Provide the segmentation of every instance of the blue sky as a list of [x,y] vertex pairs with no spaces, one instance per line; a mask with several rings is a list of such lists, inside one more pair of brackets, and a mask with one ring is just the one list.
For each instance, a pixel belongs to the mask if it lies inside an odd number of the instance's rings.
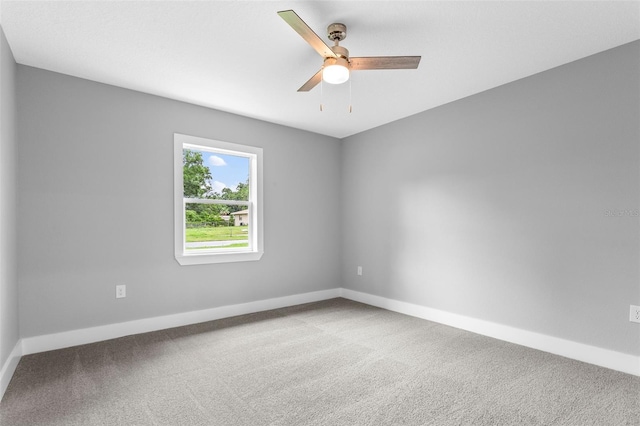
[[235,191],[237,184],[241,182],[243,183],[247,181],[249,173],[249,158],[243,157],[235,156],[198,150],[193,150],[202,153],[203,161],[204,165],[208,167],[212,175],[211,186],[215,192],[220,193],[225,186]]

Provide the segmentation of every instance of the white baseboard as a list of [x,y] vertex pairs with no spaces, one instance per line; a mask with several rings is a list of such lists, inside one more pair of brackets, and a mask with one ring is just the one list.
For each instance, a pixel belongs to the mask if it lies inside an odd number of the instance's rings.
[[19,339],[12,351],[2,367],[0,371],[0,401],[1,401],[12,377],[15,371],[19,361],[22,355],[22,343]]
[[369,294],[342,288],[326,290],[183,313],[69,331],[52,334],[23,338],[17,344],[0,372],[0,397],[4,393],[21,356],[39,352],[64,348],[148,332],[274,309],[341,297],[462,329],[494,338],[634,375],[640,376],[640,356],[631,355],[503,325]]
[[332,289],[257,301],[202,310],[131,321],[63,332],[26,338],[22,338],[22,351],[24,355],[102,341],[130,335],[154,331],[193,324],[235,316],[275,309],[339,297],[341,288]]
[[547,352],[580,361],[596,365],[634,375],[640,376],[640,356],[635,356],[555,337],[490,322],[396,300],[342,288],[340,295],[344,298],[412,316],[454,327],[490,337]]

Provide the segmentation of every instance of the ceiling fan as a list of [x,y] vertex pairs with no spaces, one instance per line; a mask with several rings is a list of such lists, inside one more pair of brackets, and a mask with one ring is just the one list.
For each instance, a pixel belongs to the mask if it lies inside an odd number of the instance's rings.
[[334,46],[330,47],[292,10],[276,12],[287,23],[324,58],[324,63],[320,70],[298,89],[298,92],[306,92],[311,90],[322,80],[331,84],[340,84],[346,82],[349,78],[351,70],[406,69],[416,69],[422,56],[391,56],[369,57],[349,57],[349,52],[346,48],[339,46],[339,42],[345,39],[347,34],[346,24],[338,23],[330,24],[327,29],[327,37],[334,42]]

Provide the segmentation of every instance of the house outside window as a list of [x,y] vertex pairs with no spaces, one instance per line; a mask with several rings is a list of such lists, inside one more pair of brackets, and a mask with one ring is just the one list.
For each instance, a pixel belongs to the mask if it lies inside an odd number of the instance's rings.
[[249,211],[247,210],[236,211],[230,214],[234,217],[234,226],[244,226],[248,224],[249,220]]

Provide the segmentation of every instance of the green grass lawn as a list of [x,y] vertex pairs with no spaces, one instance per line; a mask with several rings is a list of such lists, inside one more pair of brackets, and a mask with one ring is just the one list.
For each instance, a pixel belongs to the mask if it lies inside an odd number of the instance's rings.
[[222,226],[220,227],[186,228],[186,242],[218,241],[237,240],[248,240],[248,226]]
[[248,242],[241,243],[243,242],[240,243],[235,243],[227,245],[221,246],[214,246],[192,247],[188,247],[185,249],[190,250],[206,250],[211,249],[230,248],[249,247]]

